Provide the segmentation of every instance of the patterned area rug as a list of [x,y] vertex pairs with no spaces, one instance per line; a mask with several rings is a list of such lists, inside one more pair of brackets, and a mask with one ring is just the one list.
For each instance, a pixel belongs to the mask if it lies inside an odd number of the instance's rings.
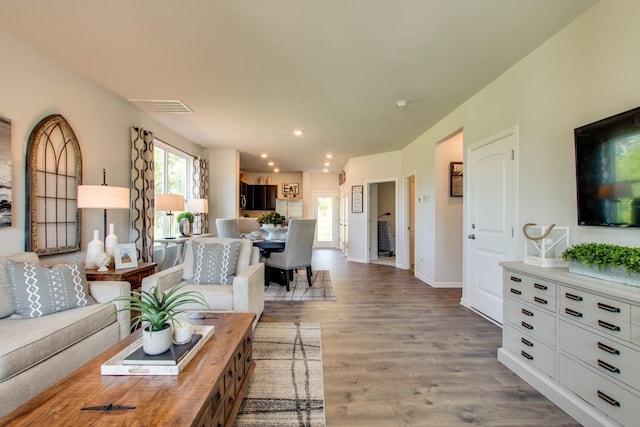
[[320,324],[314,323],[259,322],[254,332],[253,343],[253,358],[257,365],[235,423],[235,427],[261,426],[295,426],[318,427],[327,425],[325,420],[322,357]]
[[312,279],[312,286],[309,287],[305,271],[301,268],[299,273],[294,273],[294,279],[290,285],[291,291],[287,292],[286,286],[280,284],[275,282],[271,282],[265,291],[265,301],[335,301],[336,297],[331,283],[329,270],[317,270],[313,272]]

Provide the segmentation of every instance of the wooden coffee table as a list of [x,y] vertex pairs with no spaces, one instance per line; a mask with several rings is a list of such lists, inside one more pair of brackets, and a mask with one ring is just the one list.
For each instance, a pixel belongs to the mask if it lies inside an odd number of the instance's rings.
[[[215,325],[215,333],[178,376],[101,376],[101,365],[140,337],[140,330],[133,334],[0,420],[1,426],[87,426],[113,425],[140,426],[164,425],[179,426],[232,426],[256,365],[252,357],[252,323],[255,317],[254,313],[222,313],[206,312],[203,320],[190,320],[192,324]],[[106,407],[99,410],[81,410],[87,407]]]

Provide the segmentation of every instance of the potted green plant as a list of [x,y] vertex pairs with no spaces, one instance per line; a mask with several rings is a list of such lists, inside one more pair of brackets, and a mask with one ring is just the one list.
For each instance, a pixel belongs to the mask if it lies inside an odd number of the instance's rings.
[[193,224],[195,217],[193,213],[186,211],[178,214],[176,220],[179,225],[179,231],[184,237],[188,237],[192,235],[193,231]]
[[261,216],[257,218],[257,222],[262,225],[282,225],[285,221],[285,217],[274,211],[267,211],[269,212],[264,212]]
[[562,256],[564,260],[569,261],[569,272],[585,275],[602,279],[636,286],[640,286],[640,248],[630,247],[601,243],[584,243],[574,245],[563,251]]
[[125,301],[129,303],[129,309],[137,314],[132,320],[132,329],[137,329],[139,325],[143,327],[143,351],[150,355],[161,354],[170,348],[173,336],[173,326],[175,322],[180,323],[175,317],[179,312],[178,308],[190,303],[199,304],[208,309],[208,305],[203,295],[196,291],[180,291],[185,286],[177,286],[161,293],[155,285],[150,291],[138,290],[132,290],[130,295],[116,298],[115,301]]

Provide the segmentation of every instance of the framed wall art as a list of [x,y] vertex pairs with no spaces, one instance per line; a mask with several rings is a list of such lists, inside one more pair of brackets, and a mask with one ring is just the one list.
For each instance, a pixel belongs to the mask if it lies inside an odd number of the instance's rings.
[[463,162],[450,162],[450,178],[450,197],[463,197]]
[[299,183],[283,183],[283,195],[288,196],[297,196],[299,193]]
[[11,151],[11,120],[0,116],[0,227],[10,227],[12,224],[12,184],[11,180],[12,174]]
[[352,186],[352,213],[363,213],[363,185],[358,185],[356,186]]

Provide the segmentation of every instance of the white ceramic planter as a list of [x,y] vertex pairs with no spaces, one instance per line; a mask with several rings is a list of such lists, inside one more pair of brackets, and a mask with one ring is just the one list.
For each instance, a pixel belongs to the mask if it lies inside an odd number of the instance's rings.
[[149,332],[147,329],[143,330],[143,351],[149,355],[155,355],[163,353],[171,347],[173,340],[173,328],[171,326],[161,331]]

